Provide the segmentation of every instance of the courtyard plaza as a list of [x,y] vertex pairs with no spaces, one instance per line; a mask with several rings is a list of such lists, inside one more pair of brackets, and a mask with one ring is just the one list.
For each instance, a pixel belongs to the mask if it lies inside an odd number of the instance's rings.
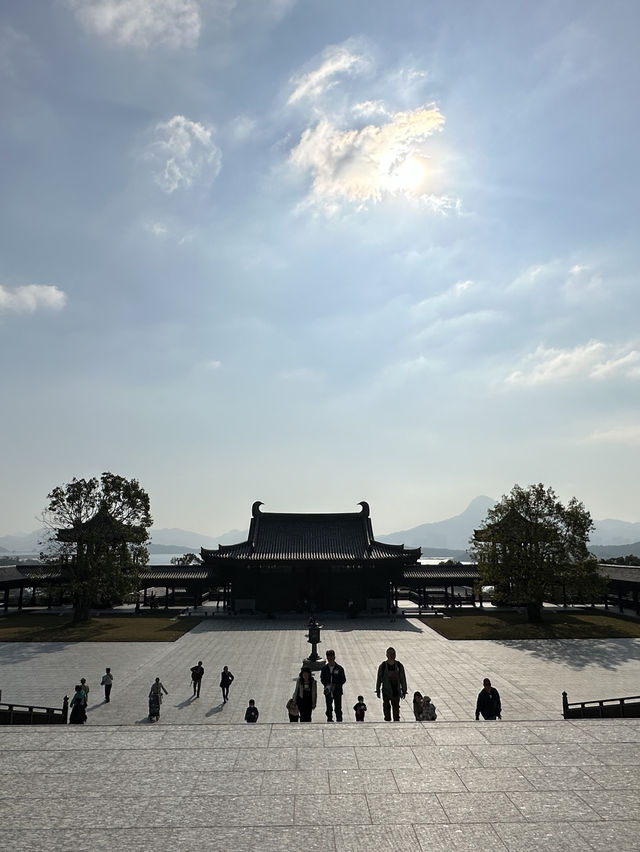
[[[571,702],[640,694],[640,640],[447,641],[418,619],[359,618],[351,620],[325,616],[319,653],[333,648],[346,673],[343,724],[326,724],[321,690],[311,725],[289,725],[285,708],[302,661],[308,653],[305,618],[268,620],[221,616],[206,618],[174,643],[6,643],[0,646],[0,683],[3,701],[59,706],[82,676],[91,685],[86,726],[0,727],[0,821],[3,846],[15,850],[183,849],[198,844],[206,849],[287,850],[293,846],[308,850],[469,850],[488,847],[499,850],[587,850],[609,848],[633,852],[640,848],[640,720],[562,720],[561,692],[567,690]],[[391,644],[406,669],[410,700],[401,703],[401,723],[385,723],[375,691],[376,669]],[[503,719],[495,722],[474,722],[475,699],[487,675],[502,696]],[[415,723],[410,702],[414,689],[430,695],[439,712],[436,723]],[[158,724],[147,721],[147,695],[156,676],[167,689]],[[201,659],[205,669],[200,698],[193,698],[189,671]],[[223,704],[219,681],[223,664],[235,674],[228,703]],[[104,703],[100,679],[107,665],[115,675],[111,703]],[[360,693],[369,707],[365,723],[355,723],[352,707]],[[244,712],[251,697],[261,712],[257,725],[244,725]]]

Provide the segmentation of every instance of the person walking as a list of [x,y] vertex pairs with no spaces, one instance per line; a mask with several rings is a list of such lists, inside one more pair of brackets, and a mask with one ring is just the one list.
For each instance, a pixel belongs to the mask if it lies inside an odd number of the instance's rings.
[[315,709],[317,701],[317,683],[312,675],[311,670],[308,666],[303,666],[297,679],[294,694],[293,696],[298,706],[301,723],[312,722],[312,711]]
[[199,697],[200,693],[201,683],[204,672],[204,670],[201,659],[196,666],[191,667],[191,677],[193,689],[193,697]]
[[335,651],[329,649],[326,653],[327,662],[322,668],[320,674],[320,680],[324,688],[324,693],[326,705],[326,714],[328,723],[333,721],[333,711],[335,711],[335,717],[337,722],[342,722],[343,718],[342,711],[342,706],[343,686],[346,681],[346,675],[343,667],[336,662],[335,657]]
[[483,688],[478,695],[475,713],[475,720],[479,720],[480,714],[486,720],[492,720],[501,719],[501,703],[500,696],[497,690],[492,686],[489,678],[483,679]]
[[229,688],[231,684],[235,679],[233,674],[228,670],[228,666],[225,665],[221,674],[220,686],[222,690],[223,703],[227,702],[229,698]]
[[107,667],[103,676],[102,675],[101,684],[104,688],[104,697],[105,703],[109,703],[112,686],[114,678],[110,668]]
[[357,703],[353,707],[356,722],[365,722],[365,715],[367,708],[362,695],[359,694]]
[[393,710],[393,721],[400,721],[399,701],[405,697],[407,692],[407,684],[404,666],[396,658],[396,653],[394,647],[389,647],[386,652],[387,658],[378,666],[376,685],[376,695],[379,699],[382,692],[383,706],[384,721],[391,721]]

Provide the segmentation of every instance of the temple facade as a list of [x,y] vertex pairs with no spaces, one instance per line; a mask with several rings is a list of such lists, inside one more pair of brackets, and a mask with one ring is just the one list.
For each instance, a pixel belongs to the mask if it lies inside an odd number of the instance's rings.
[[391,605],[392,590],[407,568],[417,565],[421,553],[420,548],[408,549],[403,546],[375,541],[368,503],[360,502],[361,512],[321,514],[269,513],[260,510],[261,502],[253,503],[248,540],[232,545],[219,545],[217,550],[201,549],[201,555],[214,584],[224,587],[229,605],[237,611],[260,611],[265,613],[310,610],[314,611],[385,610]]

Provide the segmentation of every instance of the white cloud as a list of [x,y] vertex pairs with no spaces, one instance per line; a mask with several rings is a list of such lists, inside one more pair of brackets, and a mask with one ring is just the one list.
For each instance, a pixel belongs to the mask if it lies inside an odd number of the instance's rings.
[[192,46],[197,43],[201,28],[200,3],[196,0],[66,0],[85,30],[122,46],[143,48],[164,47],[172,49]]
[[67,298],[65,293],[56,286],[48,285],[25,285],[10,289],[0,285],[0,313],[33,313],[39,309],[52,310],[59,310],[63,308]]
[[180,115],[175,115],[168,122],[158,124],[155,129],[156,140],[151,144],[145,155],[145,159],[151,162],[154,173],[154,179],[164,192],[170,194],[179,189],[189,189],[196,183],[210,185],[220,172],[221,166],[221,152],[213,140],[213,129],[201,123],[192,121]]
[[521,367],[510,374],[504,382],[509,386],[534,386],[578,379],[601,380],[616,376],[625,379],[635,379],[639,377],[640,352],[627,346],[617,347],[597,341],[590,341],[589,343],[569,349],[546,348],[539,346],[536,351],[525,358]]
[[222,362],[219,360],[210,360],[206,362],[203,365],[207,371],[215,371],[219,370],[222,366]]
[[307,73],[293,77],[290,82],[295,86],[294,90],[287,100],[287,104],[291,105],[306,99],[316,100],[337,84],[335,77],[340,74],[352,74],[360,72],[368,66],[368,61],[364,56],[353,53],[351,49],[345,45],[332,45],[323,52],[323,60],[319,67]]
[[431,208],[445,210],[454,203],[424,191],[429,179],[429,164],[423,150],[425,140],[444,126],[444,118],[437,107],[432,105],[393,114],[385,124],[371,124],[359,129],[340,130],[325,118],[304,131],[297,146],[290,152],[290,163],[302,171],[310,173],[313,178],[310,199],[328,213],[336,212],[342,202],[350,202],[362,207],[369,202],[377,203],[385,197],[401,196],[420,199]]
[[614,444],[630,446],[640,446],[640,425],[635,424],[628,426],[617,427],[607,430],[596,430],[587,437],[586,442],[596,444]]

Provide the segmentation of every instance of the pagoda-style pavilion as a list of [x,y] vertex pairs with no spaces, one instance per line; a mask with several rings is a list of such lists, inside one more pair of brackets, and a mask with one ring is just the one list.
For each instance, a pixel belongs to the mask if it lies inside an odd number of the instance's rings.
[[363,500],[361,512],[321,514],[269,513],[260,511],[261,501],[253,504],[248,540],[232,545],[219,545],[217,550],[201,549],[202,558],[217,584],[225,587],[229,603],[233,609],[269,612],[309,609],[314,610],[358,610],[387,609],[391,604],[390,591],[405,569],[417,564],[421,548],[408,549],[403,546],[375,541],[368,504]]

